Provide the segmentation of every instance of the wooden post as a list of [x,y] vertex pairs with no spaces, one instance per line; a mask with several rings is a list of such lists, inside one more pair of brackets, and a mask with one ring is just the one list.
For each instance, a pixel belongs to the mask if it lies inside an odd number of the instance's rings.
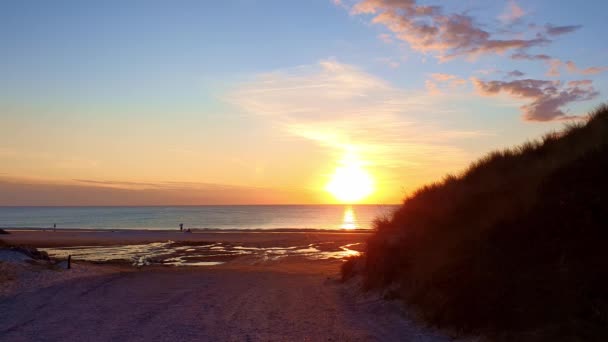
[[71,255],[69,255],[68,258],[67,269],[71,269]]

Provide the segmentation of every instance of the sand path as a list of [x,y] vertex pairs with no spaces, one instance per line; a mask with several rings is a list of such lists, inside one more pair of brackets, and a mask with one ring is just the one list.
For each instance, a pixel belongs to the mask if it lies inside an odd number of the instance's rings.
[[80,279],[3,299],[0,303],[0,340],[13,341],[190,341],[375,341],[445,341],[450,339],[424,329],[404,318],[395,305],[381,300],[354,295],[352,289],[336,281],[336,262],[314,262],[300,261],[267,266],[235,265],[227,267],[195,268],[175,268],[161,267],[121,272]]

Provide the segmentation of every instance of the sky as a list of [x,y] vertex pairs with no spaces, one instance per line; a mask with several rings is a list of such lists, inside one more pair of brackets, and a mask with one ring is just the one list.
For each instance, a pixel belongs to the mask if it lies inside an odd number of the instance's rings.
[[441,180],[447,173],[458,174],[473,160],[493,150],[512,146],[562,128],[569,121],[578,120],[604,100],[608,90],[607,1],[488,1],[342,0],[286,1],[109,1],[2,1],[0,9],[0,205],[188,205],[221,204],[305,204],[353,202],[381,204],[397,203],[421,185]]

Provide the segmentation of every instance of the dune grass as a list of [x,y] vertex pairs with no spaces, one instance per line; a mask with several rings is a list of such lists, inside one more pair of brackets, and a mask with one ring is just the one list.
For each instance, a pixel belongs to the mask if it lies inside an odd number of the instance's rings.
[[426,323],[458,333],[490,336],[492,340],[608,340],[608,106],[603,105],[590,114],[585,122],[568,125],[562,132],[552,133],[514,148],[493,152],[475,162],[461,175],[448,175],[440,182],[426,186],[407,197],[392,217],[378,220],[363,256],[345,263],[342,274],[345,279],[356,273],[362,274],[366,288],[395,288],[396,296],[405,301]]

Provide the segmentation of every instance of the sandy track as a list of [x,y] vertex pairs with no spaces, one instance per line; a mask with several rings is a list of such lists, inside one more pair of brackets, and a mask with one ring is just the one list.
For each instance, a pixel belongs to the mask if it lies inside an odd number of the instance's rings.
[[197,340],[220,341],[364,341],[372,340],[391,341],[444,341],[448,339],[424,330],[402,316],[393,304],[384,301],[354,296],[348,288],[335,281],[337,263],[317,262],[294,262],[264,267],[254,267],[245,265],[204,269],[198,268],[153,268],[84,278],[7,298],[0,302],[0,340],[13,341],[150,341],[178,341]]

